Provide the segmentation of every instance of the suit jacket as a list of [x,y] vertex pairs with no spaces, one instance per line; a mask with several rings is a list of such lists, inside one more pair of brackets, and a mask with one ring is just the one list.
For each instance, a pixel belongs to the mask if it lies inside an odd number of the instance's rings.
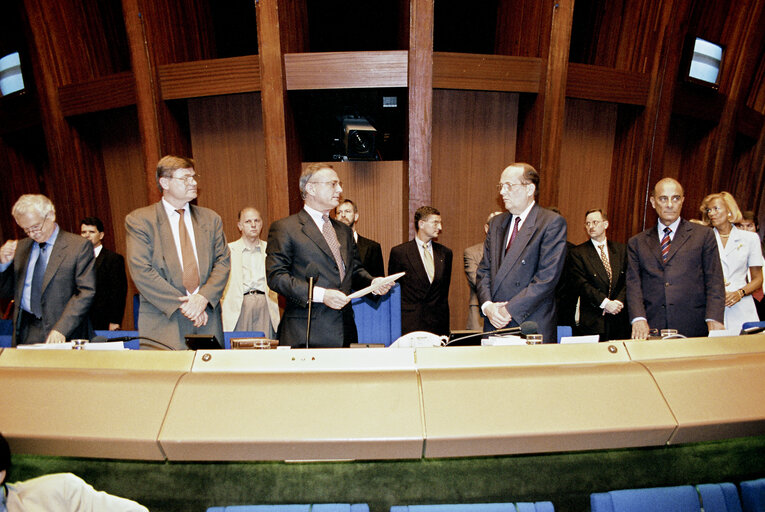
[[109,323],[122,324],[127,296],[127,281],[124,257],[103,247],[95,261],[96,291],[90,311],[90,319],[94,330],[107,330]]
[[397,281],[401,286],[402,334],[417,331],[425,331],[440,335],[449,335],[450,331],[449,305],[448,300],[452,263],[452,251],[443,245],[432,242],[434,265],[434,278],[432,283],[429,281],[415,239],[391,248],[388,271],[390,275],[403,271],[407,273]]
[[578,290],[576,290],[571,279],[571,251],[576,245],[568,241],[566,243],[566,255],[564,268],[555,290],[556,303],[557,325],[562,326],[566,325],[575,327],[575,319],[577,304],[579,297]]
[[213,334],[222,345],[223,341],[220,300],[228,279],[230,258],[220,217],[213,210],[189,204],[189,211],[193,225],[200,277],[200,287],[198,292],[208,300],[207,310],[208,324],[194,330],[192,323],[181,314],[179,297],[188,295],[182,283],[182,268],[173,238],[168,218],[161,201],[152,205],[135,210],[126,217],[128,266],[133,280],[140,294],[139,332],[143,335],[172,346],[177,349],[185,349],[185,334]]
[[[631,330],[627,313],[626,284],[627,252],[625,244],[608,240],[607,245],[610,266],[612,271],[612,278],[609,282],[605,267],[598,252],[590,239],[574,248],[570,254],[569,265],[571,284],[581,298],[579,323],[577,334],[588,335],[599,334],[601,341],[631,338]],[[600,306],[606,298],[620,301],[625,306],[618,315],[604,314]]]
[[372,277],[381,277],[385,276],[383,258],[380,244],[370,239],[358,235],[357,244],[360,258],[363,266]]
[[[280,344],[304,348],[306,341],[309,284],[306,275],[308,265],[314,263],[320,272],[314,286],[350,293],[352,288],[361,289],[371,284],[372,277],[362,266],[357,246],[350,228],[338,221],[330,219],[339,241],[341,256],[346,268],[345,276],[341,282],[338,267],[324,236],[308,213],[302,208],[298,213],[272,223],[269,231],[266,262],[266,269],[268,286],[287,299],[278,334]],[[341,347],[357,341],[357,335],[353,313],[350,302],[341,310],[332,309],[322,303],[314,302],[312,306],[310,341],[309,347]]]
[[[47,334],[54,329],[60,332],[69,339],[90,338],[92,332],[88,318],[88,312],[94,297],[96,288],[94,266],[94,257],[92,244],[81,236],[60,230],[52,249],[42,282],[42,323]],[[18,242],[13,261],[10,265],[0,276],[0,288],[4,297],[14,298],[13,324],[14,326],[13,347],[21,340],[16,339],[21,319],[21,300],[33,239],[25,238]],[[33,342],[45,340],[30,340]]]
[[[231,258],[231,268],[228,281],[221,298],[222,308],[222,319],[224,331],[233,331],[240,316],[243,300],[244,289],[242,259],[243,252],[246,246],[242,238],[228,244]],[[266,296],[269,314],[274,332],[278,330],[279,319],[278,294],[266,286]],[[260,257],[265,268],[267,242],[260,240]]]
[[469,288],[469,308],[467,320],[466,329],[471,330],[481,330],[483,327],[483,321],[476,291],[476,272],[479,264],[483,256],[483,250],[484,244],[480,243],[469,247],[464,250],[463,256],[465,272]]
[[712,229],[694,224],[682,219],[670,247],[666,264],[662,261],[659,238],[656,225],[632,237],[628,242],[627,296],[630,320],[639,317],[646,318],[651,329],[671,328],[688,337],[707,336],[706,318],[724,322],[724,280],[716,241]]
[[[477,271],[477,290],[480,303],[507,301],[506,309],[512,317],[511,325],[519,325],[527,320],[537,323],[539,333],[543,334],[546,343],[557,341],[555,294],[555,289],[563,268],[566,252],[566,221],[559,215],[536,204],[531,209],[508,252],[505,255],[505,241],[512,216],[508,211],[491,219],[483,257]],[[489,331],[494,329],[487,318],[484,323],[484,330]]]

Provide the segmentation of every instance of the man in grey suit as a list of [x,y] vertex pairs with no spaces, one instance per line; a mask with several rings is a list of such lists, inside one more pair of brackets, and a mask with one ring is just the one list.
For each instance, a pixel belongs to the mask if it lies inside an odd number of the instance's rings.
[[[466,330],[481,330],[483,327],[480,308],[476,291],[476,272],[483,255],[484,242],[466,248],[463,254],[464,268],[469,287],[470,294],[469,299],[469,307]],[[493,217],[502,213],[501,211],[490,213],[484,225],[484,231],[485,235],[488,233],[489,223]]]
[[484,254],[477,271],[477,291],[482,311],[486,317],[484,331],[519,325],[526,321],[534,321],[545,342],[555,342],[557,338],[555,319],[555,289],[564,265],[566,250],[566,221],[559,215],[536,204],[539,191],[539,173],[528,163],[514,163],[503,170],[498,188],[508,212],[497,216],[491,220],[484,248]]
[[684,198],[683,187],[673,178],[664,178],[657,183],[650,198],[651,205],[658,212],[659,224],[632,237],[628,242],[627,300],[633,339],[647,339],[651,329],[673,328],[686,337],[706,336],[710,330],[724,329],[725,290],[721,264],[714,233],[707,227],[688,222],[680,217]]
[[135,210],[126,217],[128,267],[140,295],[139,333],[143,336],[154,339],[177,349],[185,349],[185,336],[191,334],[213,334],[222,346],[223,340],[220,299],[228,279],[230,264],[230,256],[219,215],[211,210],[188,203],[197,197],[197,179],[192,159],[174,156],[164,156],[158,163],[156,175],[158,185],[163,195],[158,203]]
[[0,295],[14,299],[13,328],[13,345],[39,342],[62,343],[68,339],[89,338],[91,331],[88,319],[88,312],[95,294],[94,256],[91,244],[80,236],[61,230],[56,222],[55,208],[47,196],[36,194],[25,194],[20,197],[11,211],[18,225],[29,236],[19,241],[9,239],[0,249]]
[[[295,347],[306,347],[309,291],[308,272],[316,273],[313,298],[309,347],[341,347],[356,342],[357,336],[353,313],[347,294],[353,289],[362,289],[371,283],[376,285],[382,278],[373,278],[362,266],[352,231],[347,225],[328,217],[329,212],[338,206],[343,184],[330,164],[316,163],[307,166],[301,174],[299,186],[305,207],[298,213],[272,223],[267,244],[266,270],[268,286],[286,298],[286,304],[278,332],[280,344]],[[372,293],[385,294],[391,288],[390,284],[381,287]]]

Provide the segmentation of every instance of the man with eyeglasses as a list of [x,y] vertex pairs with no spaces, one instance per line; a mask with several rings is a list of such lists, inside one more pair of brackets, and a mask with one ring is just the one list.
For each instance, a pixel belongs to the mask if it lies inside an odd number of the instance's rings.
[[[357,342],[358,337],[350,301],[347,296],[353,288],[358,290],[380,282],[381,277],[373,278],[362,266],[352,230],[343,223],[329,217],[329,213],[338,206],[343,187],[333,167],[324,163],[311,163],[302,171],[299,181],[299,188],[305,205],[298,213],[272,223],[269,232],[266,253],[266,269],[268,286],[286,298],[286,304],[278,332],[279,345],[288,345],[294,348],[310,346],[314,348],[343,347]],[[309,272],[314,278],[310,336],[307,340],[308,326]],[[389,291],[391,284],[377,288],[373,293],[383,295]]]
[[402,335],[418,330],[446,336],[450,335],[450,314],[448,301],[453,255],[452,250],[434,241],[442,232],[442,220],[439,210],[431,206],[422,206],[416,210],[414,217],[415,236],[412,240],[391,248],[388,269],[389,275],[401,272],[407,273],[398,280],[401,286]]
[[535,322],[546,343],[557,341],[555,291],[565,263],[567,226],[565,219],[551,210],[540,207],[537,203],[540,178],[535,168],[528,163],[514,163],[504,169],[497,188],[504,202],[507,212],[492,218],[485,242],[484,255],[477,271],[477,291],[482,312],[485,317],[484,330],[489,331],[506,327],[520,326],[523,322]]
[[13,344],[44,343],[63,343],[68,339],[89,338],[91,333],[88,314],[95,292],[94,254],[90,243],[78,235],[61,230],[56,222],[55,208],[48,197],[37,194],[26,194],[21,196],[13,206],[12,214],[18,225],[29,237],[19,240],[8,240],[0,248],[0,295],[14,300],[13,330]]
[[600,341],[630,339],[630,330],[626,307],[626,275],[627,257],[626,244],[606,239],[606,231],[609,225],[608,219],[601,209],[592,209],[585,213],[585,228],[590,239],[571,250],[569,261],[570,281],[575,292],[580,297],[578,335],[600,335]]
[[665,178],[657,182],[649,200],[659,216],[659,223],[630,238],[628,244],[627,299],[633,339],[647,339],[652,329],[658,330],[670,328],[687,337],[707,336],[709,330],[724,329],[725,290],[721,263],[714,234],[710,228],[686,221],[680,217],[684,199],[683,187],[673,178]]
[[227,246],[220,216],[212,210],[190,204],[197,196],[197,180],[193,159],[168,155],[159,160],[155,176],[163,198],[158,203],[138,209],[127,215],[125,222],[127,233],[127,259],[131,276],[140,294],[138,325],[140,335],[153,339],[177,349],[186,349],[185,336],[195,334],[213,334],[222,346],[223,336],[220,300],[227,282],[230,268],[230,254]]

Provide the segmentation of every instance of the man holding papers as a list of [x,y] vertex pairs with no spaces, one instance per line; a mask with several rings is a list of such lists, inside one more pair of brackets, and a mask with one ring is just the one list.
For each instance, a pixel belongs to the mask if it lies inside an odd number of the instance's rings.
[[[273,223],[269,232],[266,253],[266,274],[269,288],[284,296],[286,303],[277,336],[281,345],[305,348],[308,318],[309,275],[314,274],[314,286],[309,347],[342,347],[358,341],[353,313],[348,296],[352,288],[361,289],[381,282],[382,278],[373,278],[362,266],[351,228],[329,217],[329,212],[338,206],[343,186],[330,164],[316,163],[307,166],[300,176],[299,188],[304,201],[304,210]],[[390,290],[391,282],[374,289],[374,294],[385,294]]]

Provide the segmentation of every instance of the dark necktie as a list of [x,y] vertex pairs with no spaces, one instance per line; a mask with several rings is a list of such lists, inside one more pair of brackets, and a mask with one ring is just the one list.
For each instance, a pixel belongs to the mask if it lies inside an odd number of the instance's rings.
[[326,214],[322,216],[324,223],[322,229],[322,233],[326,241],[329,246],[338,267],[341,281],[344,279],[345,273],[345,266],[340,253],[340,245],[335,230],[332,226],[328,215]]
[[30,293],[30,307],[31,311],[37,318],[41,318],[42,314],[41,298],[42,284],[46,266],[45,257],[46,242],[40,242],[38,257],[34,267]]
[[664,230],[665,235],[661,241],[661,250],[662,260],[665,264],[667,261],[671,243],[670,238],[670,233],[673,231],[669,227],[665,227]]
[[179,217],[179,239],[181,245],[183,272],[182,282],[185,288],[189,293],[193,293],[199,287],[199,272],[197,262],[194,253],[190,238],[188,234],[184,220],[184,209],[178,209]]
[[520,216],[516,216],[514,223],[514,226],[505,249],[505,253],[506,255],[514,239],[517,236],[519,229]]

